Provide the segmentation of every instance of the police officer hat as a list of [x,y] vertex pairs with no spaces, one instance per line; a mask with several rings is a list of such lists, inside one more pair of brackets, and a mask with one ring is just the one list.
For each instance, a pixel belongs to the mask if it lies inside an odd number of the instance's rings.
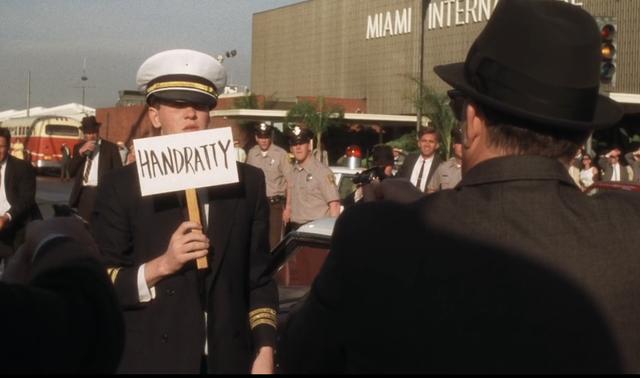
[[94,116],[86,116],[88,117],[84,117],[81,121],[81,129],[83,133],[97,133],[101,124],[102,123],[97,122],[96,117]]
[[616,124],[623,115],[622,108],[610,98],[599,94],[601,51],[601,37],[595,20],[589,13],[577,6],[564,2],[552,0],[511,0],[499,2],[485,28],[473,43],[464,62],[437,66],[433,69],[439,77],[469,98],[489,108],[534,124],[552,125],[559,128],[578,130],[600,129]]
[[211,56],[197,51],[184,49],[162,51],[150,57],[141,65],[137,73],[136,81],[141,90],[145,93],[148,104],[155,97],[174,102],[183,102],[206,106],[211,109],[216,106],[219,94],[224,90],[227,78],[226,71],[220,62]]
[[261,123],[255,126],[255,132],[258,137],[267,138],[271,138],[272,134],[273,127],[270,125],[265,123]]
[[303,126],[299,125],[294,125],[289,132],[289,139],[290,145],[294,145],[308,143],[314,136],[312,132],[307,128]]

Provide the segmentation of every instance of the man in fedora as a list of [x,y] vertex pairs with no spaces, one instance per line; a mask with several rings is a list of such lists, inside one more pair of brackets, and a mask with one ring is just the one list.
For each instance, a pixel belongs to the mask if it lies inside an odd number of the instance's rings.
[[77,208],[79,214],[85,221],[89,222],[93,210],[97,192],[97,188],[103,179],[103,176],[109,171],[122,166],[122,162],[120,158],[118,147],[114,144],[99,137],[99,128],[101,124],[97,122],[95,116],[87,116],[82,119],[81,124],[81,129],[84,135],[85,141],[74,146],[73,151],[73,157],[69,165],[69,173],[74,179],[72,190],[70,195],[69,204],[72,208]]
[[[636,372],[640,370],[640,255],[637,251],[640,244],[640,196],[629,192],[608,192],[590,198],[583,194],[568,175],[567,166],[593,130],[615,125],[622,116],[620,105],[599,94],[600,34],[594,18],[580,7],[556,0],[504,0],[498,4],[489,22],[470,48],[465,62],[434,67],[437,74],[455,89],[450,94],[462,127],[462,179],[455,189],[437,192],[408,205],[380,204],[357,206],[343,215],[334,229],[332,251],[312,287],[309,298],[289,320],[280,354],[288,357],[281,365],[291,371],[341,370],[352,371],[387,370],[457,372]],[[384,231],[399,234],[393,246],[374,236]]]

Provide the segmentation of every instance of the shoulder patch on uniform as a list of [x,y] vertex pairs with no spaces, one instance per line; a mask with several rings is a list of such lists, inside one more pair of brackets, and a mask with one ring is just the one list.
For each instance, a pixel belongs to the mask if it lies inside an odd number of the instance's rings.
[[330,184],[335,185],[336,185],[335,179],[335,175],[332,173],[331,173],[327,175],[327,179]]

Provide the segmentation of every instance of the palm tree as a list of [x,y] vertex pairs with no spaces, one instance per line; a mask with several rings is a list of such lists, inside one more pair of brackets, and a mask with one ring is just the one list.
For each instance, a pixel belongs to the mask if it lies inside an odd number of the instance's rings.
[[321,156],[325,157],[325,152],[322,147],[321,140],[323,134],[327,132],[328,128],[333,126],[340,125],[344,117],[344,108],[340,106],[327,106],[324,97],[319,97],[316,103],[312,103],[308,101],[302,101],[295,104],[288,112],[285,120],[287,124],[294,122],[299,122],[304,124],[315,134],[315,145],[317,150]]
[[[450,135],[453,128],[457,126],[457,121],[449,105],[449,100],[448,95],[436,92],[433,88],[423,85],[422,92],[422,98],[420,98],[420,91],[417,90],[411,99],[410,99],[416,109],[421,109],[423,115],[427,116],[431,121],[432,125],[440,134],[441,146],[440,150],[444,153],[444,157],[448,159],[450,156],[449,145],[450,147]],[[417,89],[419,89],[420,83],[417,79],[412,77],[411,79],[415,82]]]

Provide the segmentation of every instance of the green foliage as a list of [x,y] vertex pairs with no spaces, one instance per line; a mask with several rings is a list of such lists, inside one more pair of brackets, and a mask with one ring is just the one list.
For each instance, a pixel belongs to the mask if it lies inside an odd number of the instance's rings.
[[319,97],[315,103],[307,101],[302,101],[297,103],[288,111],[285,122],[287,126],[292,122],[297,122],[305,124],[315,135],[315,145],[318,150],[323,151],[321,143],[322,135],[327,132],[328,128],[342,124],[344,117],[344,108],[340,106],[327,106],[324,97]]
[[449,151],[451,130],[457,126],[457,121],[449,105],[449,97],[445,94],[437,92],[429,86],[422,84],[422,94],[420,97],[420,83],[418,79],[412,77],[410,78],[416,85],[416,90],[411,99],[410,99],[416,110],[421,109],[423,115],[428,117],[431,121],[431,125],[439,132],[441,141],[440,146],[440,150],[444,158],[449,158],[451,152]]
[[414,152],[418,150],[417,141],[417,136],[415,131],[405,134],[398,138],[390,141],[385,144],[393,148],[397,148],[402,150],[408,153]]

